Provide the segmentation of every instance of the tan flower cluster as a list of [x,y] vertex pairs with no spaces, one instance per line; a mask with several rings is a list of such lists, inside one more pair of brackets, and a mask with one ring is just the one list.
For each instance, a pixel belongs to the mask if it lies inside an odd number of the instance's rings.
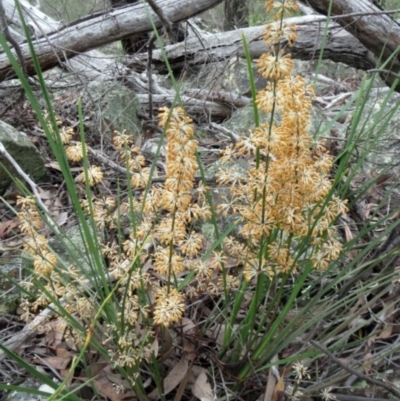
[[249,138],[245,138],[237,145],[236,149],[224,154],[224,160],[236,160],[242,157],[251,157],[255,160],[245,176],[238,180],[230,170],[220,171],[219,180],[221,184],[230,184],[232,199],[227,203],[219,206],[220,212],[226,215],[233,211],[241,216],[242,224],[240,233],[252,249],[266,248],[262,255],[255,257],[256,253],[242,254],[245,277],[249,280],[261,273],[271,276],[282,272],[286,273],[295,271],[298,257],[295,246],[306,236],[312,241],[311,260],[315,268],[324,269],[341,253],[341,244],[336,238],[336,230],[333,224],[338,216],[346,212],[345,202],[334,196],[325,202],[331,191],[331,182],[328,175],[333,163],[333,159],[321,144],[315,144],[307,131],[310,120],[311,101],[314,95],[312,87],[306,84],[301,76],[291,76],[293,65],[290,54],[286,54],[280,42],[284,37],[290,47],[296,38],[295,27],[284,24],[281,19],[284,12],[297,10],[296,1],[267,1],[267,10],[276,12],[276,23],[267,27],[263,37],[272,52],[262,55],[257,62],[260,74],[271,82],[257,94],[257,103],[260,110],[270,117],[270,121],[255,128],[251,133]]
[[[196,157],[198,143],[194,138],[193,122],[179,106],[171,110],[165,107],[160,110],[160,125],[165,128],[166,144],[166,175],[164,187],[151,186],[149,191],[143,193],[141,200],[134,205],[135,212],[140,213],[141,219],[135,221],[133,232],[123,244],[123,256],[111,247],[106,247],[104,251],[109,261],[112,277],[125,280],[123,274],[133,264],[128,261],[147,259],[146,253],[142,251],[149,245],[155,246],[152,256],[153,267],[159,279],[157,283],[150,283],[147,275],[135,270],[133,275],[138,275],[134,282],[144,282],[158,288],[152,308],[154,324],[167,327],[179,321],[184,313],[185,296],[193,297],[203,292],[218,294],[225,288],[238,288],[239,282],[236,277],[226,275],[225,282],[217,275],[224,262],[224,257],[216,253],[206,262],[201,262],[201,257],[204,253],[205,240],[202,234],[192,229],[194,221],[199,220],[208,220],[211,214],[206,198],[207,189],[201,184],[195,186],[195,174],[198,168]],[[114,133],[113,143],[120,152],[120,158],[124,160],[132,174],[132,187],[140,189],[148,185],[150,171],[138,149],[132,146],[133,141],[130,135]],[[177,288],[181,276],[190,271],[194,271],[194,280],[180,292]],[[133,316],[130,324],[136,323],[138,305],[132,305],[129,314]],[[129,283],[125,283],[130,287],[129,297],[134,296],[136,288]]]
[[[145,361],[149,362],[153,352],[151,348],[152,340],[154,333],[150,330],[143,332],[138,326],[133,329],[127,328],[122,335],[115,324],[107,326],[104,336],[103,345],[116,341],[116,347],[108,349],[108,354],[112,360],[114,368],[124,368],[131,372],[127,377],[131,384],[134,385],[139,375],[138,367],[141,362]],[[121,389],[125,388],[123,385]]]
[[179,321],[183,314],[185,305],[184,302],[184,296],[177,289],[166,286],[161,289],[157,292],[156,297],[154,312],[154,323],[158,325],[162,325],[167,327]]
[[154,266],[156,271],[165,281],[165,285],[157,293],[154,309],[154,323],[166,326],[178,321],[182,317],[184,310],[184,297],[174,286],[180,273],[185,270],[184,260],[185,256],[195,257],[203,250],[204,237],[200,234],[188,233],[188,228],[194,218],[207,218],[210,212],[204,198],[198,196],[197,203],[193,203],[192,194],[194,187],[194,178],[198,165],[196,159],[197,141],[193,139],[194,131],[192,120],[187,116],[182,108],[178,107],[171,110],[163,107],[159,115],[160,125],[164,127],[167,142],[166,149],[166,179],[164,189],[151,191],[150,197],[153,209],[164,211],[160,217],[158,223],[154,225],[152,232],[153,239],[159,244],[154,255]]
[[[67,158],[73,162],[81,162],[83,158],[84,154],[84,152],[83,147],[81,142],[77,142],[73,145],[67,146],[65,150],[66,152]],[[85,149],[86,150],[85,155],[87,154],[87,150]]]
[[115,204],[115,199],[111,197],[95,198],[93,196],[91,205],[87,199],[81,201],[82,208],[85,213],[92,216],[98,228],[102,229],[107,226],[109,228],[115,228],[116,226],[115,218],[114,213],[116,205]]
[[49,247],[47,238],[38,232],[44,227],[42,218],[37,208],[36,202],[33,196],[17,197],[17,206],[21,208],[17,215],[19,222],[19,228],[24,237],[24,251],[32,257],[34,270],[36,279],[41,281],[46,291],[38,292],[38,288],[30,281],[21,281],[21,286],[25,288],[32,294],[36,293],[37,297],[33,302],[23,298],[20,307],[23,311],[20,318],[28,323],[33,318],[35,313],[41,308],[50,304],[52,301],[51,297],[58,299],[65,294],[66,288],[62,285],[58,274],[55,269],[58,263],[57,257]]
[[41,217],[37,210],[36,203],[32,195],[28,197],[18,197],[17,204],[21,209],[17,214],[20,223],[19,227],[21,232],[25,237],[24,250],[33,257],[33,264],[35,272],[39,275],[45,276],[49,276],[57,263],[57,258],[51,251],[48,246],[48,240],[37,232],[43,227],[43,222]]
[[[74,135],[74,130],[70,127],[63,126],[61,120],[56,117],[56,121],[58,128],[58,132],[60,136],[62,144],[65,145],[65,152],[68,159],[72,162],[77,163],[82,161],[87,154],[87,149],[82,143],[78,141],[70,145],[70,143]],[[79,174],[78,181],[86,182],[86,178],[90,186],[93,186],[103,181],[103,173],[100,167],[96,166],[89,166],[87,173],[83,172]],[[55,136],[55,133],[48,115],[44,115],[50,132]]]
[[150,168],[146,167],[146,162],[144,156],[140,154],[140,149],[133,145],[133,136],[124,131],[121,133],[117,131],[114,131],[113,136],[113,142],[115,147],[119,152],[119,158],[126,166],[131,173],[131,183],[134,188],[145,188],[149,181],[150,177]]

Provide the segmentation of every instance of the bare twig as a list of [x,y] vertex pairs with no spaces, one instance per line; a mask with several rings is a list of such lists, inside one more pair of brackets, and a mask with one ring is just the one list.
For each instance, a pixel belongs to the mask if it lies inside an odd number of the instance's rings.
[[391,75],[396,78],[399,78],[400,80],[400,75],[393,72],[389,70],[385,69],[370,69],[365,71],[367,72],[365,73],[372,73],[376,72],[382,74],[387,74]]
[[14,48],[21,66],[23,72],[26,78],[27,76],[28,78],[27,70],[24,57],[20,47],[16,40],[13,37],[10,32],[7,21],[6,17],[5,8],[4,10],[3,0],[0,0],[0,27],[3,33],[5,38]]
[[[49,317],[53,315],[53,311],[51,308],[56,306],[52,304],[40,312],[38,316],[37,316],[18,333],[2,344],[2,346],[6,348],[10,351],[16,352],[19,348],[37,333],[35,330],[44,325],[48,321]],[[0,362],[8,355],[2,350],[0,350]],[[62,304],[62,298],[58,301]]]
[[46,223],[52,228],[54,232],[58,234],[59,230],[56,224],[52,221],[50,212],[46,206],[42,201],[39,193],[37,189],[37,185],[33,181],[22,169],[15,160],[8,152],[0,141],[0,153],[4,155],[4,156],[10,163],[21,177],[27,182],[35,196],[37,202],[45,213]]
[[147,0],[148,3],[152,9],[156,14],[157,15],[164,26],[171,41],[173,44],[176,40],[173,25],[169,20],[164,14],[162,10],[157,4],[154,0]]
[[384,14],[388,15],[393,14],[400,13],[400,9],[396,9],[392,10],[388,10],[365,12],[351,13],[333,16],[330,16],[330,19],[335,20],[343,18],[354,17],[359,17],[374,15],[384,15]]
[[348,366],[335,356],[325,347],[320,344],[317,341],[311,340],[309,342],[315,347],[321,351],[326,355],[333,361],[341,367],[352,374],[356,375],[357,377],[366,381],[371,384],[382,387],[400,399],[400,390],[389,384],[372,378],[364,374],[359,371]]
[[[2,0],[0,0],[0,28],[5,38],[14,48],[18,58],[23,73],[26,78],[28,78],[28,75],[25,60],[22,53],[21,49],[18,43],[14,38],[11,33],[9,29],[6,17],[4,6]],[[12,101],[8,106],[4,108],[0,115],[0,118],[5,115],[8,111],[13,105]],[[25,94],[24,90],[22,88],[18,90],[20,91],[18,102],[20,103],[23,101]]]
[[229,130],[223,126],[212,122],[211,121],[210,126],[213,128],[230,137],[235,143],[240,142],[240,138],[237,134],[232,131]]
[[332,393],[332,396],[334,396],[336,400],[341,401],[388,401],[395,401],[395,399],[391,398],[392,399],[375,398],[371,399],[371,397],[365,397],[357,396],[342,394]]
[[149,41],[148,46],[148,60],[147,67],[148,79],[149,91],[148,95],[149,101],[149,120],[152,121],[153,119],[153,97],[152,99],[153,91],[153,87],[152,66],[152,57],[153,45],[157,38],[155,34],[153,34]]

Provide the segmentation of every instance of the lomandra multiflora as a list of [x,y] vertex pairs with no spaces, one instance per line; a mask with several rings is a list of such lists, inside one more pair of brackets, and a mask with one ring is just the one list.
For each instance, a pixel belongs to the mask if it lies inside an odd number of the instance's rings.
[[[292,273],[310,264],[317,269],[326,269],[331,261],[339,256],[341,249],[334,222],[346,209],[345,202],[334,196],[329,175],[334,161],[322,144],[315,141],[308,135],[313,90],[300,76],[292,76],[293,62],[285,51],[296,39],[296,29],[283,21],[284,12],[297,10],[296,1],[267,1],[268,14],[275,13],[276,22],[265,29],[264,39],[270,50],[257,61],[260,74],[268,81],[266,88],[257,94],[257,106],[269,121],[255,128],[235,146],[223,150],[222,165],[231,166],[219,171],[218,184],[230,188],[230,195],[225,202],[217,206],[219,213],[234,219],[239,232],[215,245],[216,252],[211,252],[199,229],[199,221],[210,219],[211,213],[207,200],[207,188],[201,183],[195,185],[195,175],[199,168],[196,157],[198,144],[194,137],[194,124],[182,108],[162,109],[159,116],[166,138],[165,183],[152,183],[152,171],[138,148],[133,145],[133,136],[123,133],[115,133],[113,140],[120,162],[125,164],[131,175],[131,185],[136,191],[127,202],[93,194],[89,199],[82,199],[82,209],[93,217],[97,230],[113,231],[113,242],[101,244],[106,262],[107,278],[118,285],[114,299],[116,311],[115,320],[105,322],[98,333],[115,367],[131,370],[129,375],[134,383],[141,361],[150,359],[152,338],[155,334],[154,326],[168,327],[180,322],[185,310],[186,300],[202,294],[219,295],[239,286],[241,274],[249,282],[265,274],[272,280],[280,275]],[[96,291],[85,291],[85,271],[73,264],[60,269],[57,256],[49,248],[46,238],[40,234],[42,222],[33,198],[18,200],[21,231],[27,238],[25,249],[34,258],[34,269],[42,285],[42,293],[36,302],[23,304],[25,320],[29,321],[38,308],[49,304],[53,299],[63,297],[63,309],[81,321],[83,330],[71,327],[69,335],[76,344],[85,340],[85,330],[102,301],[96,297]],[[76,181],[92,188],[101,183],[104,173],[94,165]],[[82,144],[76,142],[66,149],[67,157],[76,164],[86,156]],[[121,215],[130,215],[131,233],[121,230]],[[60,128],[62,143],[69,144],[73,134],[71,129]],[[249,168],[242,174],[237,166],[245,159]]]
[[[268,81],[266,88],[257,94],[257,108],[269,117],[267,122],[257,127],[235,147],[225,149],[223,160],[236,164],[237,159],[247,157],[251,164],[244,178],[232,180],[235,165],[219,173],[220,185],[230,185],[231,199],[225,204],[218,206],[225,215],[232,213],[238,214],[241,220],[240,233],[246,244],[245,249],[234,240],[228,239],[226,245],[233,255],[239,258],[244,266],[244,276],[249,281],[263,272],[271,278],[281,273],[295,272],[301,263],[311,262],[316,269],[326,269],[331,261],[339,256],[341,248],[333,222],[346,211],[345,202],[331,194],[331,182],[329,176],[333,160],[321,143],[314,143],[307,131],[310,121],[311,102],[314,95],[312,87],[299,76],[292,76],[293,62],[283,45],[290,47],[297,38],[295,26],[284,23],[283,16],[285,12],[298,11],[296,0],[266,1],[267,12],[274,15],[275,23],[266,27],[263,39],[270,50],[257,60],[258,71]],[[242,252],[236,251],[243,248]]]

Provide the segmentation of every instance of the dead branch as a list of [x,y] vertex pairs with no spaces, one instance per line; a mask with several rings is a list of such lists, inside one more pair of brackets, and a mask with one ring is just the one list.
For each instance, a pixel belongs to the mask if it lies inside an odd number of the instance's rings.
[[[84,52],[121,39],[129,35],[153,31],[152,20],[157,28],[163,26],[159,18],[146,3],[139,3],[135,5],[108,10],[91,15],[62,28],[55,32],[48,33],[46,37],[41,37],[34,40],[34,45],[42,70],[47,70],[59,64]],[[159,0],[158,5],[163,11],[165,17],[173,23],[179,22],[217,5],[221,0]],[[5,53],[0,53],[0,82],[15,76],[13,69]],[[28,74],[33,75],[35,71],[32,58],[27,43],[21,43],[20,48],[24,58]],[[7,0],[8,4],[12,0]]]
[[[374,2],[367,0],[307,0],[306,4],[321,14],[327,15],[331,4],[331,16],[341,27],[360,41],[374,56],[378,62],[372,67],[384,68],[394,73],[400,73],[400,54],[398,50],[398,46],[400,42],[400,23],[392,18],[393,17]],[[382,73],[381,76],[389,87],[393,83],[396,77],[391,74]],[[400,92],[400,85],[398,85],[396,90]]]
[[[323,44],[325,40],[324,33],[326,22],[326,17],[318,15],[310,15],[287,19],[287,23],[296,25],[298,37],[291,48],[286,49],[291,52],[293,58],[305,60],[318,60],[323,47],[323,58],[337,62],[341,62],[358,69],[367,70],[373,68],[377,65],[377,60],[371,52],[349,33],[342,29],[340,25],[334,22],[329,22],[325,46]],[[185,43],[180,43],[168,46],[165,49],[170,65],[174,68],[191,67],[207,63],[224,61],[231,58],[245,56],[242,41],[242,34],[247,38],[250,52],[252,58],[258,58],[264,53],[270,50],[262,39],[265,27],[258,26],[230,31],[201,37],[189,36]],[[140,70],[146,65],[147,54],[141,53],[134,56],[126,56],[126,63],[130,67]],[[161,50],[155,50],[152,56],[155,71],[165,71],[165,64]],[[286,46],[284,39],[280,45]]]

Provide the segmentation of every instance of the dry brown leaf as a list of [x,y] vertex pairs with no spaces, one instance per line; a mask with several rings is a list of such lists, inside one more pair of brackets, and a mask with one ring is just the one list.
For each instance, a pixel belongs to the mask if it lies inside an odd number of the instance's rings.
[[104,376],[101,377],[101,378],[94,380],[94,385],[97,391],[103,396],[108,398],[112,401],[121,401],[123,398],[123,394],[117,393],[117,392],[112,383]]
[[145,389],[150,386],[152,382],[152,378],[150,376],[143,384],[143,388]]
[[[187,356],[187,360],[193,361],[197,358],[196,346],[193,341],[184,337],[183,340],[183,350]],[[183,333],[192,335],[196,334],[194,332],[196,326],[190,319],[183,317],[181,321]]]
[[354,315],[358,308],[363,307],[366,303],[365,297],[364,296],[360,296],[362,297],[359,297],[355,305],[350,309],[349,314],[350,316]]
[[67,368],[72,359],[72,355],[69,357],[64,357],[54,356],[43,358],[43,362],[49,366],[57,370],[62,370]]
[[152,344],[150,348],[150,354],[154,353],[154,357],[158,358],[159,348],[159,343],[157,337]]
[[19,222],[16,220],[7,220],[1,223],[0,224],[0,239],[5,239],[9,237],[12,233],[12,230],[19,226]]
[[[351,241],[354,237],[354,236],[348,225],[344,220],[343,223],[343,224],[346,242],[347,242]],[[351,250],[347,252],[347,254],[350,260],[352,260],[356,257],[358,252],[355,250]]]
[[364,365],[364,371],[366,375],[368,375],[370,374],[372,369],[372,365],[373,355],[369,352],[368,352],[364,355],[363,359]]
[[[206,334],[207,334],[208,337],[213,339],[217,345],[222,346],[224,341],[225,329],[225,325],[216,323],[211,329],[207,330]],[[202,343],[201,339],[199,342]]]
[[377,337],[378,338],[382,339],[386,339],[390,337],[392,335],[393,329],[393,325],[391,324],[387,324],[383,330],[381,331]]
[[[49,167],[59,171],[62,171],[61,168],[57,162],[53,161],[52,161],[45,164],[45,167]],[[83,171],[83,167],[70,167],[70,171],[73,172],[79,172]]]
[[110,362],[104,361],[100,361],[102,362],[92,362],[89,366],[89,370],[91,378],[92,377],[96,376],[102,372],[108,365],[109,367]]
[[45,167],[49,167],[56,170],[61,171],[62,171],[59,164],[57,162],[53,161],[47,163],[46,162]]
[[277,380],[271,369],[269,369],[268,374],[267,383],[264,395],[264,401],[271,401],[273,398]]
[[[163,395],[167,395],[169,393],[178,386],[187,373],[189,365],[188,360],[184,355],[181,360],[176,364],[163,381],[163,387],[164,391]],[[156,389],[150,393],[148,397],[151,399],[159,399],[160,395],[157,389]]]
[[279,401],[281,398],[282,400],[282,394],[284,394],[284,375],[282,375],[280,379],[276,384],[274,389],[271,401]]
[[164,361],[170,356],[174,349],[173,344],[173,339],[169,330],[163,330],[163,331],[159,339],[159,346],[158,350],[160,357],[160,362]]
[[70,381],[72,380],[72,376],[71,378],[70,375],[70,369],[63,369],[59,370],[60,377],[61,376],[64,380],[66,377],[70,377]]
[[1,241],[0,244],[0,251],[2,251],[2,252],[11,250],[19,248],[23,243],[24,242],[20,237],[16,238],[15,237],[13,238]]
[[348,366],[352,365],[353,361],[352,359],[348,358],[338,358],[340,362],[346,366]]
[[122,202],[116,209],[114,212],[114,213],[113,217],[117,218],[120,216],[122,216],[129,215],[130,211],[129,208],[129,204],[125,202]]
[[184,351],[186,356],[189,361],[193,361],[196,360],[197,356],[196,348],[195,344],[191,341],[185,338],[183,338],[183,351]]
[[51,190],[44,190],[43,188],[39,187],[37,187],[40,197],[43,201],[46,200],[53,199],[54,195]]
[[[101,395],[108,398],[112,401],[132,400],[135,399],[135,393],[131,390],[129,390],[129,383],[122,378],[120,374],[115,374],[111,372],[111,368],[109,364],[99,373],[99,375],[93,382],[96,389]],[[117,387],[119,386],[126,390],[117,392]],[[87,378],[83,377],[79,377],[79,380],[86,382]]]
[[55,219],[58,226],[61,226],[65,224],[68,220],[69,213],[67,212],[61,212]]
[[207,373],[207,369],[206,369],[203,367],[195,365],[194,364],[191,368],[192,373],[193,373],[196,378],[202,373],[208,374]]
[[192,392],[194,396],[202,401],[213,401],[214,399],[214,395],[210,385],[208,381],[207,376],[204,372],[201,372],[199,376],[198,376],[194,385],[193,384]]
[[[371,347],[374,342],[378,339],[386,339],[390,337],[393,333],[393,323],[392,325],[395,309],[394,305],[393,305],[388,308],[384,310],[383,314],[384,315],[379,317],[380,321],[385,323],[383,323],[385,327],[381,330],[378,330],[378,334],[375,335],[371,337],[367,340],[367,344],[369,348]],[[382,323],[379,323],[379,326],[382,326]]]
[[67,347],[66,343],[65,343],[58,346],[57,347],[55,351],[56,351],[56,356],[65,358],[69,358],[69,357],[73,358],[76,354],[71,352],[67,349],[65,348]]
[[181,320],[181,322],[183,333],[193,334],[193,330],[196,326],[194,322],[191,320],[185,317],[184,316]]
[[64,320],[60,319],[58,319],[47,322],[46,327],[50,329],[46,332],[45,341],[46,344],[52,346],[56,346],[58,345],[63,341],[64,335],[65,330],[67,326],[67,324]]
[[379,175],[378,179],[376,180],[376,184],[377,186],[382,188],[386,185],[390,184],[392,181],[393,183],[394,175],[389,173],[387,174],[383,174]]
[[119,372],[114,372],[112,369],[110,364],[108,364],[103,370],[104,375],[109,381],[115,385],[117,385],[121,386],[126,389],[130,387],[130,385],[127,380],[123,378]]
[[169,373],[163,382],[164,386],[164,395],[166,395],[170,392],[176,387],[177,387],[186,374],[188,369],[188,361],[186,357],[184,356],[174,367]]

